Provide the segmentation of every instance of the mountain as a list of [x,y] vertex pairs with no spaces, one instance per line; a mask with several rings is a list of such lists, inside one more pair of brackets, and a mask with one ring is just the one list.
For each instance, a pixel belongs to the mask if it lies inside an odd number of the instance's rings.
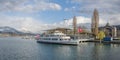
[[4,27],[0,27],[0,33],[13,33],[18,34],[23,33],[11,27],[5,26]]
[[7,26],[3,26],[5,27],[0,27],[0,33],[12,34],[19,35],[36,35],[33,33],[28,32],[30,33],[27,32],[23,32],[19,31],[14,28]]

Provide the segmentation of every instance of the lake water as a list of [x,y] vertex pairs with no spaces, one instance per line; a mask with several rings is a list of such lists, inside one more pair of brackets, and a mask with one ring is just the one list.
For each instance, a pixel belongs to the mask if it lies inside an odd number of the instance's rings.
[[88,42],[84,43],[82,43],[78,46],[64,45],[47,44],[38,43],[34,40],[27,40],[19,38],[10,37],[4,38],[1,37],[0,40],[0,60],[120,60],[120,45],[118,44],[108,44],[92,43]]

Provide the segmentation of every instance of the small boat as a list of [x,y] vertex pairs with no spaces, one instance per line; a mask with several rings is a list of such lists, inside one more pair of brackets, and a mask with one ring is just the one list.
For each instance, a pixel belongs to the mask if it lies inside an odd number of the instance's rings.
[[[80,41],[88,40],[86,39],[71,39],[71,37],[66,35],[66,34],[63,33],[59,31],[55,31],[53,34],[41,35],[37,35],[36,38],[37,42],[43,43],[47,43],[58,44],[71,45],[78,45]],[[38,36],[39,36],[39,37],[38,38]]]

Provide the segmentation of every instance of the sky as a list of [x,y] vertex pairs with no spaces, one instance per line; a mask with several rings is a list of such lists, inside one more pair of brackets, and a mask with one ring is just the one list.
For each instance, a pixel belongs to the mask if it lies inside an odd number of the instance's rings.
[[[120,1],[118,0],[0,0],[0,26],[9,26],[14,28],[18,30],[26,32],[26,31],[35,32],[40,32],[40,31],[49,29],[59,27],[67,27],[73,24],[72,23],[73,16],[76,16],[77,18],[77,23],[80,24],[90,24],[94,9],[97,9],[99,13],[100,22],[99,24],[100,26],[104,25],[103,26],[108,22],[111,24],[109,25],[119,25],[120,19]],[[85,25],[86,27],[89,25]]]

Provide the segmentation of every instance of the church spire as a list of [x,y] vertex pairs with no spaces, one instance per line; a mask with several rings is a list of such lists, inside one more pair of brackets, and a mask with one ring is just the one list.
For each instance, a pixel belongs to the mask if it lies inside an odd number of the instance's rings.
[[107,22],[106,26],[110,26],[109,22]]

